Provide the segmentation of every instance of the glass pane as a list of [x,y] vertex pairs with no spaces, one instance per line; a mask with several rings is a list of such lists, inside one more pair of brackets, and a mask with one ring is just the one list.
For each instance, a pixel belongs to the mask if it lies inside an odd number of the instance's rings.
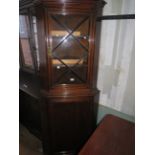
[[22,51],[24,59],[25,66],[26,64],[29,68],[30,67],[33,65],[31,54],[30,47],[28,39],[21,39]]
[[35,50],[34,54],[35,52],[35,57],[37,60],[36,59],[37,62],[37,66],[39,71],[40,63],[39,52],[38,41],[38,37],[37,24],[37,20],[35,16],[32,17],[33,30],[34,40],[35,46]]
[[22,54],[24,63],[26,67],[34,68],[32,67],[34,67],[33,64],[31,52],[30,42],[29,31],[30,25],[28,16],[24,15],[20,15],[19,20],[21,21],[19,21],[20,37],[21,48],[22,52],[21,50]]
[[69,33],[55,20],[54,16],[51,16],[50,25],[50,29],[53,31],[50,31],[50,37],[51,47],[52,49],[56,48],[59,44],[61,42],[62,42]]
[[88,43],[89,39],[88,41],[89,37],[89,20],[88,19],[80,25],[77,30],[79,33],[80,31],[80,36],[77,36],[73,33],[74,36],[77,37],[77,38],[83,46],[87,49],[88,49],[89,45],[89,41]]
[[56,84],[78,84],[85,83],[87,79],[88,58],[89,34],[89,18],[85,16],[73,15],[52,15],[50,21],[50,42],[52,49],[51,47],[52,60],[51,60],[53,68],[53,83]]
[[59,82],[58,80],[56,84],[82,84],[83,82],[78,78],[77,77],[75,74],[69,71],[68,73],[67,71],[67,73],[63,75],[63,77],[59,79]]
[[82,21],[83,23],[84,17],[80,15],[69,15],[65,16],[61,15],[56,15],[52,17],[54,18],[54,20],[60,25],[62,26],[60,27],[64,27],[66,30],[71,31],[73,31],[78,28],[76,28],[80,23],[80,26]]
[[24,15],[20,15],[19,18],[20,21],[19,22],[20,37],[23,38],[28,38],[29,34],[28,36],[28,27],[29,25],[30,27],[29,22],[28,16]]
[[[75,60],[71,62],[73,63],[71,64],[75,64],[78,60],[79,59],[83,57],[87,54],[87,51],[84,50],[75,39],[71,36],[69,37],[66,39],[65,39],[63,43],[55,49],[52,53],[53,57],[56,57],[54,56],[58,57],[63,60],[64,59],[68,59]],[[68,64],[71,63],[69,60],[68,60]]]

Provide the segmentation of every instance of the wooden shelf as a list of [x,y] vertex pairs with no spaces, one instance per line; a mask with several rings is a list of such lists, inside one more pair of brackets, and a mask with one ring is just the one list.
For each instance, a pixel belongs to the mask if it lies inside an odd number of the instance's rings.
[[[79,60],[80,59],[61,59],[61,61],[68,65],[72,65],[76,64]],[[55,65],[62,65],[62,63],[57,59],[52,59],[52,64]],[[82,58],[81,61],[77,64],[83,64],[84,60]]]
[[[63,37],[69,34],[67,31],[53,30],[55,31],[51,31],[50,34],[53,36],[59,37]],[[81,34],[81,32],[80,31],[77,31],[73,32],[73,35],[76,36],[80,36]]]

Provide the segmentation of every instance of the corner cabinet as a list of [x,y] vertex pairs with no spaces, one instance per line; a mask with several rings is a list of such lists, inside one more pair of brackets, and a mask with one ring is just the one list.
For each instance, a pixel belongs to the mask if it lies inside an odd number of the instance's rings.
[[[29,16],[33,11],[32,19],[36,17],[36,23],[37,39],[34,32],[34,37],[32,37],[32,49],[37,48],[37,52],[32,54],[34,59],[34,67],[37,73],[36,75],[40,81],[40,85],[39,89],[40,99],[39,99],[41,115],[42,137],[44,153],[50,155],[72,155],[76,154],[86,141],[95,128],[96,120],[97,104],[95,104],[94,99],[98,91],[95,87],[95,76],[94,71],[95,67],[98,62],[94,61],[98,54],[95,50],[95,42],[96,20],[97,13],[101,11],[105,3],[105,2],[98,0],[41,0],[30,1],[22,0],[20,2],[20,11],[29,9]],[[32,60],[26,62],[31,64]],[[31,30],[34,26],[30,26]],[[27,40],[28,36],[24,36]]]

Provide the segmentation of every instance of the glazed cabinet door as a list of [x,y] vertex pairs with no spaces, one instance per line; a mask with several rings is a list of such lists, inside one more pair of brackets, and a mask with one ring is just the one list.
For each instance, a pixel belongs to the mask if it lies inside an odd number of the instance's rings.
[[20,23],[19,21],[20,35],[20,51],[22,62],[24,67],[31,69],[34,69],[34,65],[32,55],[32,49],[31,45],[30,41],[31,43],[30,30],[30,23],[29,16],[27,15],[20,15],[19,17]]
[[49,37],[48,54],[49,58],[51,82],[51,86],[66,84],[85,84],[87,83],[88,75],[89,51],[89,46],[90,24],[90,16],[88,15],[68,14],[70,15],[54,14],[49,14],[49,25],[48,29]]
[[34,72],[35,70],[37,71],[39,70],[39,66],[40,62],[39,57],[38,38],[37,21],[36,17],[32,11],[28,10],[24,10],[21,14],[20,12],[19,21],[19,38],[20,56],[20,66],[22,70]]

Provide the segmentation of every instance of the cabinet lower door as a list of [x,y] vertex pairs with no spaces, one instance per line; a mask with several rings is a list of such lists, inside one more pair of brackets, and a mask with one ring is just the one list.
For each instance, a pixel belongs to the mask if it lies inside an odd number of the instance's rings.
[[61,98],[53,99],[52,98],[47,100],[44,106],[44,116],[46,116],[46,124],[44,123],[46,126],[44,130],[44,134],[46,137],[44,145],[46,150],[48,150],[49,154],[66,155],[72,155],[77,153],[84,144],[89,137],[93,130],[94,124],[93,102],[93,98],[91,97],[80,97],[75,99],[75,98],[70,97],[66,99]]

